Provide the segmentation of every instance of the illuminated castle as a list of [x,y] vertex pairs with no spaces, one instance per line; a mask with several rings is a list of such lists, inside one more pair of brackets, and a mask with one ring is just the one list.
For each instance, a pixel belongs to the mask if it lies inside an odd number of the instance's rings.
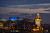
[[[43,27],[41,25],[41,17],[38,12],[37,15],[35,19],[35,25],[37,25],[37,27],[35,27],[34,26],[33,31],[40,31],[40,30],[43,31]],[[41,33],[42,33],[43,32],[41,32]]]
[[41,16],[38,14],[40,13],[38,13],[35,19],[35,25],[37,25],[37,27],[41,27]]
[[43,27],[41,25],[41,17],[38,12],[37,15],[35,19],[35,25],[37,25],[37,27],[35,27],[34,26],[33,31],[37,32],[35,31],[40,31],[37,33],[43,33]]

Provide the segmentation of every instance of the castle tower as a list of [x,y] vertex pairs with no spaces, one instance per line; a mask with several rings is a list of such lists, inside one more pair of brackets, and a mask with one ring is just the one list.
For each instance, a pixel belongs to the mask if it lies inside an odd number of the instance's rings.
[[41,17],[38,12],[37,15],[35,19],[35,25],[37,25],[37,27],[41,27]]

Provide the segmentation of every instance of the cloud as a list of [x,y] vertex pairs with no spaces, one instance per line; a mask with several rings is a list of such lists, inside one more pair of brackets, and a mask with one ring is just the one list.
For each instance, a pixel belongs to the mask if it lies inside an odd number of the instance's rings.
[[50,11],[50,10],[43,10],[46,11]]
[[9,12],[9,15],[20,15],[22,13],[14,12]]
[[[21,5],[12,5],[5,7],[0,7],[0,14],[10,14],[10,12],[18,12],[16,15],[19,13],[24,13],[33,14],[34,12],[34,14],[39,12],[40,13],[50,13],[50,11],[44,11],[50,9],[50,3],[46,4],[48,3],[44,4],[46,3],[42,4],[33,4]],[[13,14],[12,13],[12,15],[13,15]]]
[[6,7],[10,8],[50,8],[50,3],[46,3],[42,4],[32,4],[20,5],[12,5]]
[[33,14],[34,12],[34,14],[39,12],[40,13],[50,13],[50,11],[43,11],[46,10],[50,9],[50,8],[44,9],[43,8],[37,9],[30,9],[18,8],[10,8],[2,7],[4,8],[0,8],[1,9],[0,12],[1,10],[0,14],[9,14],[11,12],[15,12],[24,13]]
[[22,5],[27,4],[39,4],[46,3],[50,3],[50,0],[0,0],[0,7],[5,7],[11,5],[15,5],[16,4],[18,5],[21,4],[19,5],[24,4]]

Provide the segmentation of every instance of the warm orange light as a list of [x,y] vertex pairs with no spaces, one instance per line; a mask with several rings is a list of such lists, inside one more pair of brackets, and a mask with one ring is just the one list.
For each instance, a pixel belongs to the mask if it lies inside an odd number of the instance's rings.
[[38,29],[40,28],[38,27],[37,27]]
[[9,29],[11,29],[10,26]]
[[28,22],[30,22],[29,20]]
[[25,26],[24,29],[26,29]]
[[42,29],[43,31],[43,28]]
[[3,28],[5,29],[9,28],[7,27]]
[[33,29],[33,31],[37,31],[37,29]]
[[39,30],[38,28],[37,30]]

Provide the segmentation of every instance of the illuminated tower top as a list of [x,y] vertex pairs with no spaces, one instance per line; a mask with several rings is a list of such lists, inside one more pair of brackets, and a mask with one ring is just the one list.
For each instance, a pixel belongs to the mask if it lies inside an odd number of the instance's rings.
[[40,18],[41,20],[41,16],[39,14],[38,12],[36,18],[39,19]]
[[40,13],[36,14],[39,15],[39,14]]

